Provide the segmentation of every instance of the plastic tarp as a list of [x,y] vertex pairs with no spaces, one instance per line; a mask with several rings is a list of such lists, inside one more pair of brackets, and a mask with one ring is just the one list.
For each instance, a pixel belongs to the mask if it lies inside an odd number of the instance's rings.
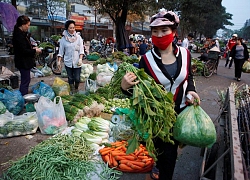
[[6,31],[10,32],[14,30],[14,26],[16,23],[16,21],[19,16],[19,12],[17,10],[12,4],[0,2],[0,13],[1,19],[3,26],[8,30]]

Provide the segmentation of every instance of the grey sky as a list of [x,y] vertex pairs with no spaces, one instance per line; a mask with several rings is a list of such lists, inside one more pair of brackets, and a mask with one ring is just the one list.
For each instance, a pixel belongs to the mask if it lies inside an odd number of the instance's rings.
[[247,19],[250,19],[250,0],[222,0],[222,7],[223,5],[226,9],[226,12],[229,13],[233,14],[233,15],[231,22],[235,25],[233,26],[227,26],[228,29],[237,30],[237,29],[241,29],[244,25]]

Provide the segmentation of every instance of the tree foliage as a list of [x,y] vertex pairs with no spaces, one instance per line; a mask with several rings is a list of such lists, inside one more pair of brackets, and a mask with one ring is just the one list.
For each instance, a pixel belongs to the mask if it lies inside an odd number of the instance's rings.
[[232,20],[232,14],[226,12],[226,8],[221,5],[221,0],[208,0],[204,1],[182,0],[159,0],[157,4],[155,0],[140,0],[142,1],[134,0],[87,0],[89,5],[97,7],[100,9],[99,13],[107,13],[114,22],[116,26],[119,25],[120,20],[124,26],[127,20],[130,22],[136,21],[140,21],[140,17],[147,15],[152,16],[158,9],[163,8],[177,12],[180,16],[181,23],[180,24],[180,36],[183,37],[190,32],[192,32],[196,35],[199,36],[203,35],[207,37],[211,37],[215,35],[218,29],[225,28],[225,25],[234,25],[228,20]]

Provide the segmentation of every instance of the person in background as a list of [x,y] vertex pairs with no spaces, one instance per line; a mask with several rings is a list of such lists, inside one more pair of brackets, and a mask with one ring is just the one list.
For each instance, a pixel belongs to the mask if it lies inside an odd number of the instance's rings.
[[220,49],[219,38],[217,36],[215,40],[217,48]]
[[34,57],[36,53],[41,53],[41,49],[37,47],[32,47],[30,40],[27,35],[30,25],[30,20],[28,16],[23,15],[18,17],[16,23],[14,27],[13,36],[14,57],[15,67],[20,71],[21,77],[20,87],[19,89],[22,95],[24,95],[28,94],[29,86],[31,80],[30,73],[31,69],[35,66],[35,62]]
[[147,46],[146,41],[147,40],[143,39],[141,44],[139,46],[139,55],[144,55],[147,51],[148,44]]
[[190,52],[192,49],[191,42],[194,37],[192,33],[189,33],[187,37],[185,38],[184,39],[182,43],[182,47],[183,47],[189,50]]
[[133,38],[130,38],[130,42],[129,53],[130,55],[138,53],[137,52],[137,50],[136,45],[133,40]]
[[234,59],[235,69],[235,80],[240,81],[241,81],[242,67],[245,61],[249,59],[249,55],[247,45],[243,43],[242,38],[237,38],[236,41],[236,43],[232,48],[230,52],[229,58],[230,62],[233,58]]
[[[139,64],[139,68],[143,68],[146,73],[154,78],[155,81],[158,82],[164,86],[167,92],[172,92],[174,96],[175,108],[176,113],[178,114],[184,110],[188,103],[193,104],[200,104],[200,98],[196,92],[191,67],[191,55],[189,50],[185,48],[177,46],[173,43],[174,38],[176,35],[179,22],[179,17],[172,11],[161,10],[159,13],[151,17],[150,25],[152,37],[153,49],[141,57]],[[157,158],[158,160],[150,175],[152,179],[171,180],[173,175],[177,156],[178,141],[174,140],[172,137],[174,144],[164,142],[159,138],[154,138],[154,145],[157,150]],[[130,88],[139,82],[135,79],[137,78],[134,73],[128,71],[123,78],[121,84],[121,88],[124,93],[129,95]]]
[[232,49],[233,46],[236,45],[236,40],[238,36],[237,34],[233,34],[231,39],[229,39],[226,45],[226,49],[227,55],[225,67],[227,67],[227,66],[229,62],[229,69],[230,69],[233,63],[233,60],[229,59],[230,53]]
[[64,63],[65,67],[68,77],[68,82],[70,86],[70,93],[73,94],[77,93],[80,81],[80,76],[82,63],[82,59],[84,54],[83,41],[81,37],[75,30],[75,21],[71,20],[67,20],[65,24],[65,29],[63,32],[63,36],[60,42],[59,52],[57,56],[58,57],[57,62],[58,68],[62,69],[61,68],[61,61],[63,57],[64,59]]

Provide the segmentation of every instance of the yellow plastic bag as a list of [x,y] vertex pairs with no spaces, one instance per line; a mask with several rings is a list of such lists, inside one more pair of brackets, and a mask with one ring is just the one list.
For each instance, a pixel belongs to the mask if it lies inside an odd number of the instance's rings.
[[58,77],[56,77],[53,83],[52,88],[54,91],[56,95],[56,96],[69,95],[70,89],[70,88],[69,84],[60,78]]
[[246,73],[250,73],[250,62],[249,61],[245,61],[242,68],[242,72]]

